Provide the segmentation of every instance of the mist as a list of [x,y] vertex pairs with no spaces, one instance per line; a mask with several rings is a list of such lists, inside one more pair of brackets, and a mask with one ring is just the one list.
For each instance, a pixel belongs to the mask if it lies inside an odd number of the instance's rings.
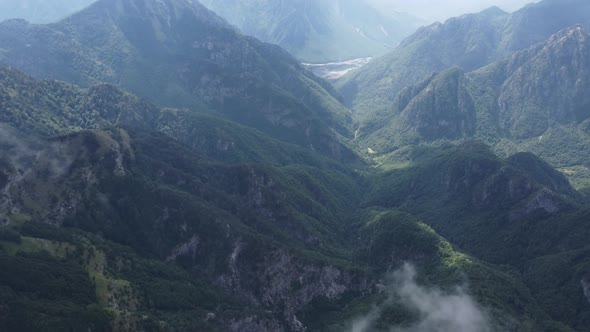
[[405,12],[429,22],[439,21],[443,21],[451,17],[457,16],[468,13],[478,12],[492,6],[497,6],[506,11],[512,12],[530,3],[537,2],[539,0],[442,0],[382,0],[366,0],[380,10],[387,12]]
[[19,133],[16,129],[4,123],[0,123],[0,160],[6,163],[17,172],[23,174],[36,163],[44,163],[49,171],[51,177],[60,177],[68,172],[73,161],[73,155],[72,157],[62,144],[51,142],[34,137],[25,137]]
[[381,305],[376,307],[368,314],[355,320],[349,332],[367,332],[372,331],[372,327],[377,321],[382,311],[389,305],[399,303],[418,314],[420,320],[409,326],[392,326],[389,331],[394,332],[495,332],[493,325],[485,310],[466,292],[464,287],[458,287],[451,292],[445,292],[437,288],[430,288],[419,285],[416,281],[417,271],[411,264],[405,264],[401,269],[393,273],[391,282],[388,288],[388,299]]

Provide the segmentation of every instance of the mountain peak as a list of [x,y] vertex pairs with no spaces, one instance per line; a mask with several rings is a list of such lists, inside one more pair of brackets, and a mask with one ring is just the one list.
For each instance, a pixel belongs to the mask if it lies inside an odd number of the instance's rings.
[[480,14],[492,16],[500,16],[508,14],[508,13],[499,7],[497,6],[492,6],[480,12]]
[[469,13],[447,19],[444,23],[461,22],[469,22],[470,20],[493,19],[500,17],[508,16],[510,14],[497,6],[491,6],[479,12]]
[[99,16],[108,17],[115,20],[125,18],[128,20],[143,21],[150,21],[161,26],[160,28],[164,28],[180,24],[187,24],[186,19],[190,19],[230,28],[229,24],[209,10],[196,0],[99,0],[86,9],[70,17],[68,20],[73,20],[78,22],[91,16]]

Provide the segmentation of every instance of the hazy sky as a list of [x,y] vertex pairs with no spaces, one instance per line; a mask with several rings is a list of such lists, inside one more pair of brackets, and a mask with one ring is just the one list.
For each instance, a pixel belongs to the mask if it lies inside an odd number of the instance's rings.
[[531,2],[538,2],[538,0],[368,0],[382,8],[390,10],[395,10],[403,12],[407,12],[430,21],[440,20],[441,21],[453,16],[457,16],[466,13],[477,12],[494,5],[499,7],[507,11],[514,11]]

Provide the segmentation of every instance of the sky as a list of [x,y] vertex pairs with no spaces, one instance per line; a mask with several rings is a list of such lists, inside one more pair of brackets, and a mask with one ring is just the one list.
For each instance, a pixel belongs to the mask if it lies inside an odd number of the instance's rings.
[[429,21],[443,21],[451,17],[469,13],[477,12],[492,6],[497,6],[507,11],[513,11],[518,9],[531,2],[538,2],[538,0],[367,0],[383,10],[392,10],[402,12],[406,12]]

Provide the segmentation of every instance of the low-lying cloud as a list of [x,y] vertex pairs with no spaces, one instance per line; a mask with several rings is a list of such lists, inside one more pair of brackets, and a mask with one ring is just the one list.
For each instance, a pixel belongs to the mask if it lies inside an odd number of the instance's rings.
[[31,137],[24,138],[16,129],[6,124],[0,123],[0,160],[6,162],[18,172],[23,173],[33,165],[38,162],[45,164],[51,176],[57,177],[67,173],[73,161],[73,159],[61,144]]
[[370,332],[385,308],[389,305],[399,303],[418,315],[419,320],[408,326],[392,326],[389,332],[495,332],[490,318],[484,309],[480,307],[474,299],[467,293],[463,287],[459,287],[451,292],[445,292],[437,288],[430,288],[419,285],[416,281],[416,269],[410,264],[405,264],[402,268],[393,274],[391,284],[388,288],[388,299],[380,306],[373,309],[369,314],[354,321],[349,332]]

